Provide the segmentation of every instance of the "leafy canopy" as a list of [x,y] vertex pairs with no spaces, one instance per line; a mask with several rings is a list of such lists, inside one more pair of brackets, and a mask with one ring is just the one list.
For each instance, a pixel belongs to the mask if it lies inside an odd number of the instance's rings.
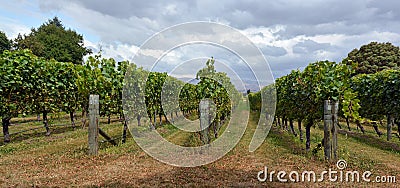
[[0,54],[3,53],[4,50],[10,50],[11,48],[11,42],[7,37],[4,32],[0,31]]
[[92,51],[84,46],[83,41],[83,36],[70,29],[65,29],[60,20],[56,16],[53,19],[43,24],[37,29],[33,28],[30,34],[22,36],[19,34],[15,41],[15,47],[18,49],[29,49],[36,55],[44,58],[48,60],[54,59],[60,62],[71,62],[75,64],[81,64],[84,56],[88,54],[92,53]]
[[383,70],[390,69],[398,69],[400,66],[400,51],[399,47],[395,46],[388,42],[386,43],[371,42],[369,44],[361,46],[360,49],[355,49],[349,53],[347,58],[343,59],[349,65],[356,62],[357,66],[355,68],[355,74],[370,74],[378,72]]

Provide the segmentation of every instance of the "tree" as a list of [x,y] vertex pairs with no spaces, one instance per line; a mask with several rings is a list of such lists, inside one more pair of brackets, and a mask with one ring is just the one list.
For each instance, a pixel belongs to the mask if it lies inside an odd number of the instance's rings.
[[7,37],[4,32],[0,31],[0,54],[3,53],[4,50],[10,50],[11,48],[11,42]]
[[382,70],[395,68],[396,69],[400,67],[400,51],[399,47],[395,46],[388,42],[386,43],[371,42],[371,43],[361,46],[360,49],[355,49],[349,53],[347,58],[343,60],[349,65],[356,62],[357,66],[355,68],[355,74],[361,74],[363,73],[368,74],[375,73]]
[[60,20],[56,16],[53,19],[43,24],[37,29],[33,28],[30,34],[23,36],[19,34],[15,41],[15,47],[18,49],[23,49],[27,48],[31,50],[34,54],[40,57],[43,57],[48,60],[54,59],[60,62],[71,62],[75,64],[81,64],[84,56],[88,54],[92,53],[92,51],[83,45],[83,36],[70,29],[65,29]]

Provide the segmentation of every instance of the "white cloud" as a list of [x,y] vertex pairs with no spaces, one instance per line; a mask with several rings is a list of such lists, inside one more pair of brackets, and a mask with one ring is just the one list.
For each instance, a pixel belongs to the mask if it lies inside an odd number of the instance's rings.
[[17,37],[19,33],[23,35],[23,34],[27,34],[30,33],[30,28],[29,28],[21,23],[17,20],[12,19],[8,18],[0,17],[0,30],[1,30],[6,33],[6,35],[9,39],[13,39]]
[[100,50],[101,49],[102,51],[101,56],[105,58],[113,58],[118,61],[128,60],[129,61],[133,59],[133,57],[137,52],[139,48],[140,47],[134,46],[136,45],[120,44],[105,44],[92,42],[88,40],[84,41],[85,46],[93,50],[93,54],[97,54]]
[[177,6],[174,4],[170,4],[166,6],[164,12],[163,10],[163,15],[174,15],[178,13],[176,9],[177,9]]

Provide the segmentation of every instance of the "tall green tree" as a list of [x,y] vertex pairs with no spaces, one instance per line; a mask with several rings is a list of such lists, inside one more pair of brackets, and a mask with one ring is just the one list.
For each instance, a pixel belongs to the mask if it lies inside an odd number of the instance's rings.
[[31,50],[36,56],[43,57],[49,60],[54,59],[60,62],[71,62],[75,64],[81,64],[84,56],[88,54],[92,53],[92,51],[84,46],[83,41],[83,36],[79,34],[75,31],[70,29],[66,29],[58,18],[54,17],[53,19],[49,20],[38,28],[37,29],[33,28],[30,34],[21,36],[20,33],[15,40],[15,47],[18,49],[23,49],[27,48]]
[[386,43],[371,42],[371,43],[361,46],[360,49],[355,49],[350,52],[347,58],[343,61],[349,64],[356,63],[355,72],[354,74],[364,74],[362,73],[368,74],[375,73],[382,70],[391,69],[396,69],[400,67],[400,48],[388,42]]
[[0,54],[3,53],[4,50],[10,50],[11,48],[11,42],[7,37],[4,32],[0,31]]

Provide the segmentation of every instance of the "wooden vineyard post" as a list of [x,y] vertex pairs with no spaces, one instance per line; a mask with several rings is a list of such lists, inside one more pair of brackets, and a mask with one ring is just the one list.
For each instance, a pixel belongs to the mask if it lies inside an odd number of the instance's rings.
[[338,158],[337,153],[338,141],[337,143],[338,125],[338,114],[339,102],[337,101],[333,101],[332,108],[331,107],[332,113],[332,148],[332,156],[334,160],[337,160]]
[[202,130],[201,133],[201,139],[204,145],[209,143],[208,132],[208,127],[210,123],[210,100],[208,99],[202,99],[200,102],[200,129]]
[[337,101],[325,100],[324,103],[324,138],[323,142],[324,146],[324,152],[325,160],[331,161],[332,157],[336,161],[338,157],[337,154],[337,145],[338,147],[337,138],[337,129],[338,129],[337,125],[338,103]]
[[88,130],[89,128],[88,135],[89,151],[89,155],[97,155],[98,153],[98,133],[99,135],[98,123],[97,118],[99,114],[99,95],[90,95],[89,100],[89,123]]
[[325,100],[324,103],[324,137],[323,141],[324,147],[324,152],[325,160],[330,160],[331,158],[331,146],[330,133],[332,125],[332,110],[331,101],[329,100]]

